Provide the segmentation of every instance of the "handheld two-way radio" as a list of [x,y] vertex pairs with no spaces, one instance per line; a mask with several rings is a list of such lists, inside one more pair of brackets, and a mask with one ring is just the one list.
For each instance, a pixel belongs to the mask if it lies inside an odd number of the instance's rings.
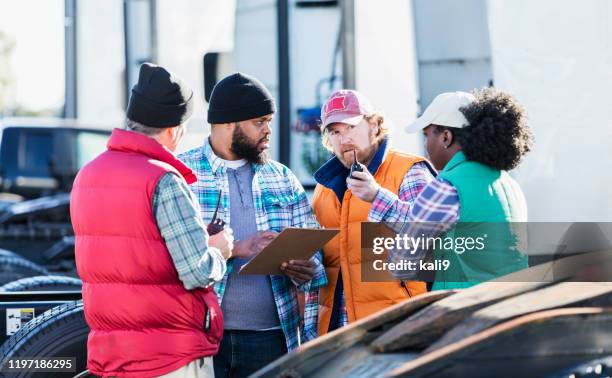
[[354,156],[354,161],[352,165],[351,164],[350,174],[349,176],[353,179],[359,180],[360,179],[353,176],[353,172],[357,171],[358,172],[362,172],[363,170],[362,166],[359,163],[357,159],[356,152],[356,150],[353,150]]

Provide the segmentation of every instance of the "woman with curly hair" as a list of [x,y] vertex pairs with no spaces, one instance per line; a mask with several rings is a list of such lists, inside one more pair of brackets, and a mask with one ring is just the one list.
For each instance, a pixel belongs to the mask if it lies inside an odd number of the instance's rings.
[[[448,261],[446,270],[436,267],[433,290],[468,287],[527,267],[527,256],[520,250],[521,239],[510,222],[527,222],[527,207],[525,198],[519,185],[507,172],[517,166],[525,154],[531,149],[532,135],[528,126],[524,109],[511,94],[487,87],[472,94],[464,92],[443,93],[436,97],[420,118],[406,129],[410,132],[422,130],[430,160],[440,172],[437,178],[424,188],[410,208],[405,208],[413,232],[418,229],[420,235],[450,237],[455,242],[451,245],[433,245],[433,258],[441,262]],[[477,248],[470,250],[467,245],[459,245],[470,238],[477,240]],[[421,259],[425,256],[423,251],[407,257],[411,259]],[[425,224],[434,226],[427,232],[422,232]]]
[[515,98],[509,94],[492,88],[486,88],[472,94],[463,92],[444,93],[436,97],[420,118],[407,128],[407,132],[414,132],[422,129],[426,142],[426,148],[432,162],[437,169],[443,170],[455,155],[460,151],[466,160],[479,163],[499,171],[508,171],[517,167],[523,156],[530,151],[532,143],[532,135],[528,126],[525,111]]

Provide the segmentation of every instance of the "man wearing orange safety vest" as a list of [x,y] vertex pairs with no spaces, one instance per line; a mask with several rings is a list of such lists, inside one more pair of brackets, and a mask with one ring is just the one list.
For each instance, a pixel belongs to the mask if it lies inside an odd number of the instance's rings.
[[[411,281],[363,282],[361,278],[361,222],[401,222],[405,214],[399,211],[398,201],[411,203],[423,188],[434,178],[434,171],[423,157],[399,152],[389,147],[388,129],[384,126],[384,118],[361,93],[351,90],[339,90],[332,94],[321,110],[323,145],[335,155],[314,174],[317,183],[313,199],[314,212],[319,223],[325,228],[338,228],[342,231],[324,247],[324,262],[329,284],[319,291],[319,314],[318,331],[320,335],[333,330],[416,295],[427,291],[425,282]],[[353,172],[350,178],[350,167],[354,162],[355,156],[364,172]],[[360,180],[371,174],[375,180],[364,181]]]

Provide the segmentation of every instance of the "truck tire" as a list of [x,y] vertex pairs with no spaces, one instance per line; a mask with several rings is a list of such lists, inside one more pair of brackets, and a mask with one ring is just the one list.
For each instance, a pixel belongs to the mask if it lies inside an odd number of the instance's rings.
[[23,278],[0,286],[0,291],[9,292],[36,291],[50,291],[81,290],[82,284],[82,280],[73,277],[54,275],[49,275],[47,276],[36,276]]
[[69,373],[34,373],[27,371],[10,372],[10,377],[47,377],[51,375],[55,377],[72,377],[86,370],[88,326],[85,320],[82,301],[73,301],[51,309],[30,321],[6,341],[0,348],[0,355],[2,359],[0,363],[0,370],[7,372],[6,367],[7,359],[11,358],[28,357],[32,358],[41,357],[76,357],[76,371]]
[[2,285],[22,278],[43,275],[48,275],[49,273],[45,268],[26,259],[10,251],[6,250],[0,249],[0,285]]

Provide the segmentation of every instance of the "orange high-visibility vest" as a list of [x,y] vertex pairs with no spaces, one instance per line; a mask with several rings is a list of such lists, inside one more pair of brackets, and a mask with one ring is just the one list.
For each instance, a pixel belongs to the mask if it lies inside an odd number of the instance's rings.
[[[315,189],[313,197],[314,212],[320,225],[326,228],[340,228],[340,233],[324,246],[324,263],[329,284],[320,289],[318,328],[319,335],[327,333],[333,307],[335,287],[341,269],[346,307],[349,323],[419,294],[426,292],[426,283],[416,281],[402,281],[378,282],[361,282],[361,222],[367,222],[371,204],[354,197],[349,189],[345,192],[342,204],[333,190],[318,184]],[[415,163],[425,160],[421,157],[390,150],[374,175],[377,182],[383,187],[397,194],[406,174]]]

